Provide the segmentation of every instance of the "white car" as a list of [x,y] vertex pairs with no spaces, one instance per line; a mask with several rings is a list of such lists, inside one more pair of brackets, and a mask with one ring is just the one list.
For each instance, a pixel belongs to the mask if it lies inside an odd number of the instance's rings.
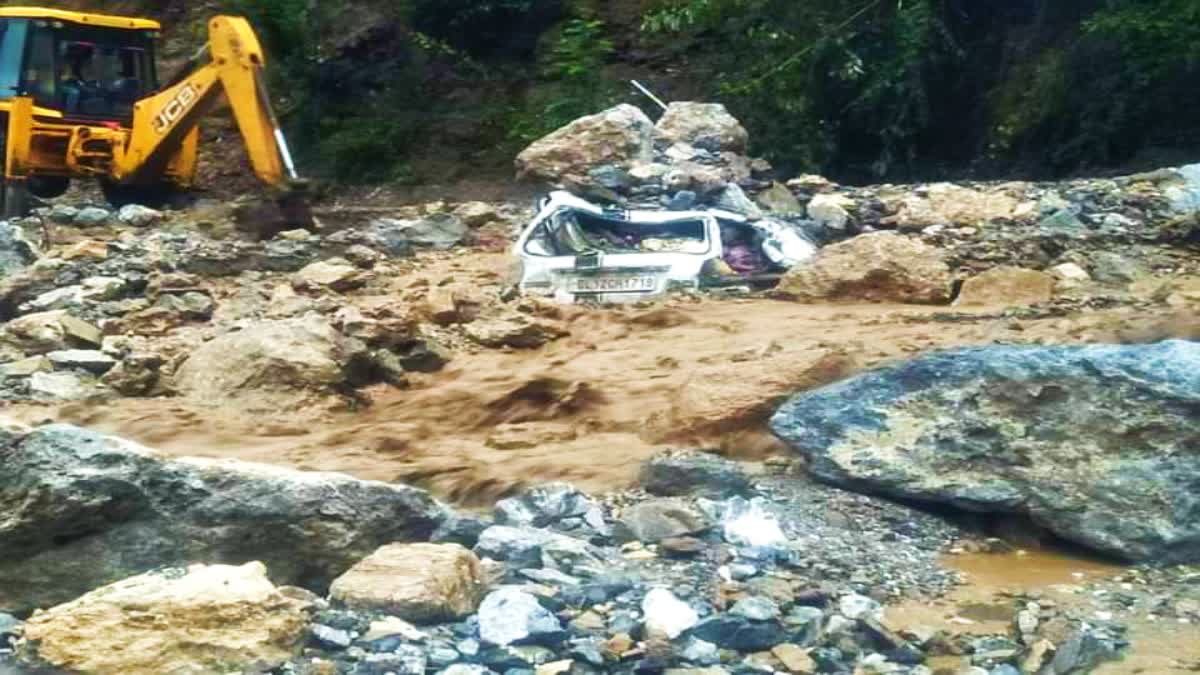
[[606,209],[563,191],[554,192],[540,203],[538,212],[513,247],[520,293],[552,297],[563,302],[588,301],[606,303],[634,302],[659,297],[673,290],[699,288],[704,278],[727,276],[731,271],[723,261],[728,251],[722,234],[744,229],[746,240],[737,245],[748,248],[747,242],[753,240],[755,250],[761,250],[763,265],[782,270],[815,253],[815,247],[790,228],[772,221],[750,222],[739,214],[715,210],[653,211]]

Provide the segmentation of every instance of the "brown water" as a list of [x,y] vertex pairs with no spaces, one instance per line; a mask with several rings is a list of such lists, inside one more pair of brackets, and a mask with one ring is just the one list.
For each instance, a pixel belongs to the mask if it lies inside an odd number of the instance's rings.
[[[963,573],[967,583],[944,598],[918,602],[914,601],[887,608],[887,623],[894,627],[924,626],[957,634],[986,635],[1009,633],[1019,597],[1036,595],[1041,603],[1048,601],[1060,608],[1071,608],[1084,617],[1097,611],[1090,594],[1083,590],[1084,584],[1103,581],[1119,575],[1127,568],[1114,563],[1043,549],[1001,554],[969,554],[944,556],[943,565]],[[1200,626],[1165,620],[1149,621],[1145,615],[1135,614],[1118,618],[1128,624],[1132,648],[1123,660],[1103,665],[1092,672],[1100,675],[1171,675],[1200,672]],[[937,673],[954,673],[962,663],[961,657],[939,657],[930,664]]]
[[[1175,334],[1188,327],[1156,310],[1119,310],[1017,322],[994,313],[960,314],[954,322],[937,319],[948,309],[893,305],[809,305],[760,299],[679,299],[655,308],[544,308],[538,311],[570,330],[570,335],[537,350],[485,349],[459,343],[450,365],[440,373],[412,376],[409,389],[378,387],[363,392],[373,404],[357,411],[309,408],[252,416],[235,409],[176,399],[124,399],[98,405],[13,405],[0,416],[30,422],[67,421],[123,436],[173,454],[249,460],[422,485],[454,503],[485,504],[530,483],[566,479],[589,491],[619,490],[632,484],[641,461],[668,447],[707,447],[737,458],[758,459],[782,449],[766,430],[766,419],[782,396],[838,379],[852,371],[938,348],[1018,341],[1067,344],[1148,337],[1147,329]],[[473,252],[459,256],[423,259],[391,281],[388,295],[347,295],[345,302],[365,306],[384,299],[420,305],[428,288],[448,280],[475,283],[482,298],[497,295],[506,255]],[[232,305],[240,282],[217,280],[219,298]],[[822,357],[840,351],[847,357]]]

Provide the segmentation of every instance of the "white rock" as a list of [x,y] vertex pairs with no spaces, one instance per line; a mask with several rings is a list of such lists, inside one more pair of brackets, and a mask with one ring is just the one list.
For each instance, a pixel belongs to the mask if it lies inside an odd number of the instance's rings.
[[643,601],[642,608],[645,618],[645,627],[647,632],[652,634],[663,635],[670,639],[674,639],[685,631],[698,623],[699,617],[695,610],[674,596],[670,591],[660,588],[655,588],[648,592]]
[[786,545],[788,541],[776,518],[765,509],[761,497],[747,501],[736,497],[731,503],[725,517],[724,536],[727,542],[740,546],[762,549],[778,548]]
[[104,373],[116,365],[117,361],[111,356],[99,350],[84,350],[74,349],[48,352],[47,357],[57,368],[79,368],[97,373]]
[[877,621],[883,621],[883,608],[879,603],[868,597],[856,594],[849,594],[839,599],[839,611],[841,615],[853,620],[871,618]]
[[33,374],[30,380],[30,391],[36,399],[45,400],[76,400],[84,398],[89,392],[89,388],[74,374],[67,372],[45,373],[40,372]]
[[1080,283],[1090,281],[1091,278],[1087,271],[1075,263],[1068,262],[1055,266],[1050,269],[1051,274],[1062,282],[1067,283]]
[[123,223],[137,227],[147,227],[161,222],[164,218],[164,213],[138,204],[128,204],[120,209],[117,217]]
[[817,194],[810,202],[807,208],[809,217],[828,229],[839,231],[845,230],[851,216],[846,208],[853,202],[844,196],[829,194]]
[[562,630],[561,624],[555,616],[541,605],[533,595],[515,588],[508,587],[497,590],[489,594],[480,605],[479,611],[480,637],[486,642],[500,646],[504,646],[558,632]]

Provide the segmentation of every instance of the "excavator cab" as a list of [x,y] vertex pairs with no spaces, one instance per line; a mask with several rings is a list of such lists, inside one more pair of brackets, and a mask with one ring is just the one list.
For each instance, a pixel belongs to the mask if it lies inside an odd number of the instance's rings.
[[132,122],[134,103],[158,89],[153,48],[159,31],[149,28],[120,28],[87,25],[51,19],[0,17],[0,101],[19,95],[30,95],[37,107],[62,113],[63,117],[91,121],[112,121],[127,124]]

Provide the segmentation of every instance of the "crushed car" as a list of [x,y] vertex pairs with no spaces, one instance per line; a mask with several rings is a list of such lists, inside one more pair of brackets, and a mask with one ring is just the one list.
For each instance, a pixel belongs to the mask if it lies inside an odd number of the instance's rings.
[[650,300],[678,290],[771,281],[796,264],[815,255],[816,246],[801,233],[787,224],[765,219],[752,221],[739,214],[715,209],[680,211],[629,210],[602,207],[564,191],[555,191],[539,202],[536,215],[514,243],[517,287],[522,294],[550,297],[564,303],[583,302],[618,303]]

